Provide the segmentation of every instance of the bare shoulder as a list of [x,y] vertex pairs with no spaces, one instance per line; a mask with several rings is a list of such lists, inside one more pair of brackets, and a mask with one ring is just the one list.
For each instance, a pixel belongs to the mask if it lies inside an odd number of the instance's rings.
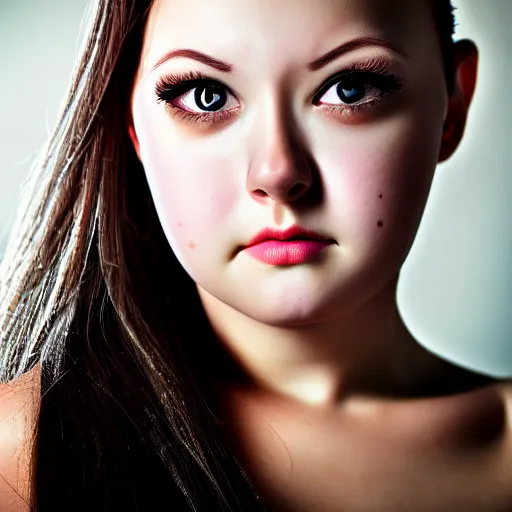
[[[510,486],[512,475],[512,380],[507,380],[496,384],[496,388],[503,401],[505,412],[505,421],[506,429],[504,432],[502,448],[501,467],[504,474],[508,475],[507,479]],[[512,489],[509,495],[512,503]]]
[[30,490],[29,480],[30,466],[30,459],[35,423],[38,417],[40,400],[40,368],[38,364],[34,369],[24,374],[16,380],[0,385],[0,511],[5,512],[27,512]]
[[499,389],[501,389],[503,394],[503,396],[507,405],[508,413],[512,415],[512,379],[503,382],[499,384]]
[[508,433],[508,443],[510,455],[511,463],[512,467],[512,379],[501,383],[497,386],[504,400],[507,417]]

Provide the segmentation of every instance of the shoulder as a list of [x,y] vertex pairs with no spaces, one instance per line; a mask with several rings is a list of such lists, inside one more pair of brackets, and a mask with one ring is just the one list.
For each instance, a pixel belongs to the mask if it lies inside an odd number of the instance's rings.
[[494,385],[504,405],[506,415],[507,419],[506,423],[510,431],[511,444],[512,446],[512,380],[505,380],[507,381],[502,381]]
[[511,463],[512,467],[512,380],[507,380],[499,385],[499,390],[504,401],[507,419],[506,423],[508,427],[508,441]]
[[503,381],[500,385],[501,390],[502,388],[503,396],[508,407],[508,409],[507,409],[510,415],[512,412],[512,380],[506,380],[508,381]]
[[[505,414],[506,416],[505,421],[506,429],[504,434],[503,465],[504,471],[512,479],[512,380],[507,380],[497,385],[498,391],[503,400],[505,408]],[[512,502],[512,491],[510,491],[510,499]],[[508,480],[508,485],[512,484],[512,480]]]
[[5,512],[24,512],[29,510],[28,504],[30,491],[29,479],[33,434],[39,411],[40,393],[40,369],[37,365],[34,369],[24,374],[16,380],[0,385],[0,511]]

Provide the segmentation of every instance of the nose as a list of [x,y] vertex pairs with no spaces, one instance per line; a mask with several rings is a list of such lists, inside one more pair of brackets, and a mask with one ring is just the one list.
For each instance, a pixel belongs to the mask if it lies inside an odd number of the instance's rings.
[[[278,115],[268,115],[266,121],[267,129],[257,134],[256,140],[264,141],[255,149],[255,154],[250,163],[247,175],[247,190],[253,198],[260,201],[270,199],[276,202],[283,203],[295,202],[307,195],[313,184],[313,171],[305,153],[305,149],[298,141],[297,131],[290,118],[286,118],[285,114]],[[275,113],[278,109],[273,109]]]

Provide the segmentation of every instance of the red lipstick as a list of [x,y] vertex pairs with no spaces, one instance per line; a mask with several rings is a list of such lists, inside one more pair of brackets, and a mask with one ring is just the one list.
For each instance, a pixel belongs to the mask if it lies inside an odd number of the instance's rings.
[[328,238],[317,233],[297,226],[294,226],[282,231],[270,228],[266,228],[256,234],[243,249],[252,257],[259,261],[270,265],[281,266],[289,266],[304,263],[314,259],[328,246],[336,242],[331,238]]

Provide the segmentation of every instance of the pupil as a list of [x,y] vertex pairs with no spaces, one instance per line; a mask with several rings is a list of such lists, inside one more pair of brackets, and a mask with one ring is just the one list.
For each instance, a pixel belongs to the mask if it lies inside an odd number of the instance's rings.
[[354,103],[361,100],[365,94],[365,87],[358,87],[350,83],[348,84],[345,82],[344,84],[340,83],[337,88],[337,93],[342,101],[346,103]]
[[195,93],[195,99],[196,103],[201,110],[208,111],[213,111],[218,110],[226,104],[227,96],[226,92],[220,87],[212,85],[205,86],[196,88]]

